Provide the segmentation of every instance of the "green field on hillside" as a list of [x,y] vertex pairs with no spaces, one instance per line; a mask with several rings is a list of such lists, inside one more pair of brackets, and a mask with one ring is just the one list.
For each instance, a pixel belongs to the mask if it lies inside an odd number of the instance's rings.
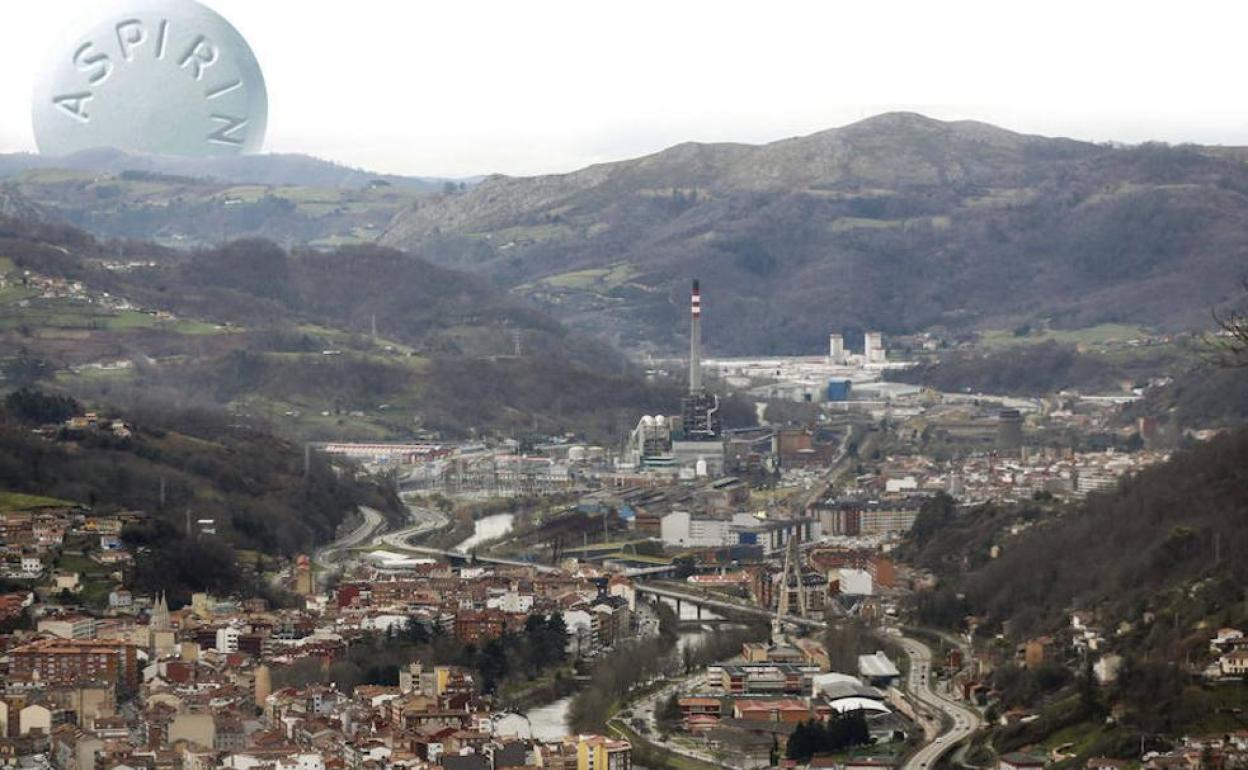
[[72,507],[78,504],[72,502],[53,498],[6,491],[0,491],[0,512],[31,510],[42,508]]
[[1142,340],[1150,337],[1150,332],[1139,326],[1120,324],[1102,324],[1086,328],[1069,330],[1061,329],[1033,329],[1024,334],[1018,334],[1009,330],[987,330],[980,333],[979,344],[985,347],[995,348],[1052,341],[1092,348],[1127,344],[1131,340]]

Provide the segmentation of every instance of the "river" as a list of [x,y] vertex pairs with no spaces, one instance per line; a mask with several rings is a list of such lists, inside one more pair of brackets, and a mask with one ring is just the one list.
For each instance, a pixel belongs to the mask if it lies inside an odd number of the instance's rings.
[[[568,696],[532,709],[527,712],[533,738],[541,740],[557,740],[571,733],[567,723],[568,712],[574,696]],[[679,649],[698,645],[713,632],[707,628],[686,628],[678,632],[677,645]],[[696,608],[686,603],[681,606],[680,620],[687,621],[698,620]],[[702,614],[702,619],[713,620],[720,617],[705,609]],[[668,603],[675,608],[675,602],[664,599]]]
[[515,513],[498,513],[474,520],[474,531],[472,535],[456,546],[454,550],[461,552],[468,552],[483,542],[502,537],[511,531],[515,522]]
[[[567,723],[568,712],[574,696],[567,696],[541,706],[530,709],[527,714],[533,738],[541,740],[557,740],[569,734]],[[474,520],[474,533],[455,547],[456,551],[467,552],[484,542],[504,536],[514,528],[515,515],[511,513],[498,513]],[[687,628],[679,632],[677,644],[679,649],[700,644],[713,632],[705,628]],[[697,610],[693,605],[686,603],[681,606],[680,621],[698,621]],[[714,620],[720,617],[704,609],[702,619]],[[676,602],[664,600],[674,608]]]

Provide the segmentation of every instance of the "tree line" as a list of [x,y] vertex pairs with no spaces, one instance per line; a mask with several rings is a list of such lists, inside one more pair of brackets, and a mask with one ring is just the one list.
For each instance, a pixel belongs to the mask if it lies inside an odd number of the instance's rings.
[[799,723],[789,737],[785,753],[788,758],[804,762],[817,755],[835,754],[857,746],[867,745],[872,741],[864,713],[860,710],[843,713],[835,713],[827,721],[811,720]]
[[482,644],[464,643],[443,631],[412,619],[356,642],[326,667],[320,659],[309,659],[274,671],[274,682],[279,686],[297,686],[328,680],[345,692],[364,684],[397,686],[400,670],[417,660],[427,668],[439,665],[459,666],[476,672],[481,693],[497,693],[511,682],[528,681],[548,672],[561,670],[568,662],[568,631],[560,613],[547,615],[531,614],[520,631],[505,633]]
[[569,723],[577,732],[594,732],[603,730],[614,706],[632,690],[658,679],[686,674],[713,662],[739,655],[743,643],[764,639],[769,632],[765,626],[749,626],[710,635],[699,644],[684,646],[684,652],[679,652],[673,628],[658,637],[621,643],[594,666],[589,684],[576,695],[569,710]]

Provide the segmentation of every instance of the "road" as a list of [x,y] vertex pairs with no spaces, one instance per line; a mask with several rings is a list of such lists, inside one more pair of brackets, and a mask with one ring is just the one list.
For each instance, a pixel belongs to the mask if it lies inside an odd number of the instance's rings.
[[[732,766],[725,764],[710,752],[678,742],[670,737],[663,741],[656,716],[657,709],[673,692],[686,693],[697,691],[705,684],[705,671],[674,679],[663,687],[628,703],[624,711],[628,711],[644,721],[648,732],[640,733],[642,738],[667,751],[706,763],[732,770]],[[616,715],[611,718],[610,722],[621,723],[632,722]],[[634,729],[631,724],[628,729]]]
[[312,560],[324,573],[332,571],[335,567],[334,563],[340,552],[355,547],[375,534],[378,529],[384,525],[384,517],[379,511],[361,505],[360,511],[364,519],[362,523],[354,530],[314,552]]
[[859,426],[849,426],[849,430],[842,436],[839,446],[827,470],[823,475],[813,486],[810,492],[801,498],[801,510],[806,511],[825,497],[836,482],[853,466],[848,455],[848,446],[853,438],[861,438]]
[[338,562],[344,553],[356,548],[378,545],[406,548],[406,541],[412,537],[444,526],[447,520],[443,514],[435,510],[416,506],[408,506],[410,517],[414,523],[410,526],[393,532],[385,532],[385,519],[381,512],[361,505],[360,511],[364,519],[356,529],[313,553],[312,561],[320,570],[321,580],[341,566]]
[[903,636],[898,639],[910,659],[908,688],[913,697],[928,708],[941,712],[949,718],[951,726],[917,751],[904,764],[900,770],[930,770],[944,754],[981,727],[982,719],[976,711],[931,689],[930,685],[931,659],[931,650],[924,644],[915,639]]
[[447,523],[447,516],[433,509],[409,505],[410,516],[416,524],[394,532],[381,534],[374,539],[374,543],[400,552],[424,555],[448,559],[471,559],[476,562],[495,564],[506,566],[532,567],[541,572],[550,573],[557,572],[558,568],[508,558],[474,554],[470,555],[456,550],[449,550],[409,544],[409,540],[415,536],[440,528]]
[[446,515],[434,509],[408,504],[408,509],[412,525],[396,531],[382,534],[375,539],[376,544],[396,548],[409,548],[407,541],[413,537],[433,531],[446,525],[448,519]]

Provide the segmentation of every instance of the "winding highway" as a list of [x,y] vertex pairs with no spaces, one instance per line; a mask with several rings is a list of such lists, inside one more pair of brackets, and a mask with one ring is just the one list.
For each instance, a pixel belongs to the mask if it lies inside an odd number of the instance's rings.
[[898,640],[908,655],[910,662],[908,689],[915,699],[924,705],[947,716],[951,726],[917,751],[903,764],[901,770],[931,770],[944,754],[978,730],[982,724],[982,719],[976,711],[933,690],[929,686],[932,659],[931,650],[923,643],[915,639],[903,636]]
[[470,554],[457,550],[448,550],[408,543],[415,536],[435,530],[445,525],[448,521],[447,516],[433,509],[409,505],[409,513],[414,524],[397,531],[379,534],[373,538],[372,543],[402,553],[436,557],[448,560],[470,560],[476,562],[517,567],[532,567],[539,572],[548,573],[558,572],[558,568],[520,560],[479,554]]
[[443,527],[447,520],[446,516],[436,510],[408,505],[412,525],[392,532],[385,532],[386,521],[381,512],[365,506],[359,508],[364,520],[357,528],[315,552],[312,557],[314,564],[320,569],[320,581],[342,566],[339,562],[343,554],[354,549],[380,545],[398,548],[411,548],[405,544],[409,538]]
[[393,532],[381,534],[375,539],[377,544],[395,548],[410,548],[406,542],[413,537],[430,532],[446,525],[448,519],[446,515],[434,509],[407,504],[412,525]]
[[312,561],[321,569],[322,575],[331,572],[335,569],[335,563],[340,552],[344,551],[357,546],[375,534],[385,523],[383,515],[378,511],[372,508],[361,506],[360,511],[364,520],[356,529],[318,550],[313,553]]

